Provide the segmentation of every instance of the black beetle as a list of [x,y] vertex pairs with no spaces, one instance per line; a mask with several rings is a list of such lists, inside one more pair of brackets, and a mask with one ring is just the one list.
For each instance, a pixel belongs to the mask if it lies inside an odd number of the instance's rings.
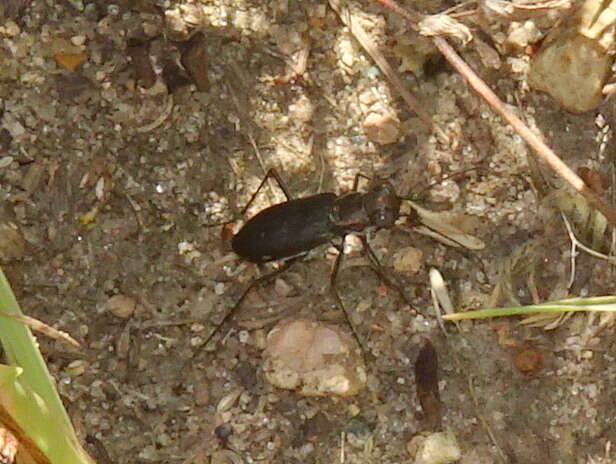
[[[392,184],[387,181],[380,181],[372,185],[366,193],[357,191],[360,174],[355,177],[353,191],[345,194],[323,193],[299,199],[290,199],[283,182],[275,169],[270,169],[246,207],[244,213],[269,177],[274,177],[289,200],[264,209],[248,220],[232,239],[231,245],[234,252],[243,259],[259,264],[279,260],[285,262],[281,268],[255,280],[247,287],[233,307],[205,340],[204,344],[208,343],[222,325],[230,318],[249,292],[255,285],[268,280],[285,270],[296,258],[325,243],[331,242],[340,251],[330,278],[330,288],[338,305],[342,310],[361,347],[361,342],[336,289],[336,279],[343,255],[344,241],[347,234],[393,227],[402,215],[400,211],[401,201],[408,198],[398,196]],[[421,222],[426,231],[422,232],[437,238],[449,245],[479,249],[483,247],[483,242],[461,233],[450,226],[443,229],[439,226],[438,214],[430,212],[411,202],[415,217],[412,222]],[[361,236],[361,240],[375,271],[384,282],[398,292],[407,305],[411,305],[404,292],[381,272],[378,260],[368,243],[365,236]]]
[[353,232],[361,232],[370,227],[381,228],[391,228],[400,215],[400,200],[390,182],[381,182],[365,193],[352,192],[339,196],[333,193],[324,193],[289,201],[272,206],[263,210],[249,220],[232,239],[232,250],[247,261],[258,263],[291,258],[307,252],[316,247]]

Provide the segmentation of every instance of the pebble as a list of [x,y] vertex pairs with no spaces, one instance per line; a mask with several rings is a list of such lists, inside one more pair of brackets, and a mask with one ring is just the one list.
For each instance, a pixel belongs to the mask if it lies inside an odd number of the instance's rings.
[[540,39],[542,35],[533,21],[529,20],[522,23],[513,21],[510,25],[507,38],[507,43],[519,49],[523,49],[527,46],[536,42]]
[[84,35],[78,35],[71,37],[71,39],[70,40],[73,45],[78,46],[80,47],[84,45],[86,41],[86,36]]
[[6,260],[15,259],[19,259],[23,257],[26,251],[26,242],[21,231],[16,224],[10,221],[3,222],[0,222],[0,258]]
[[0,168],[4,168],[10,166],[14,159],[12,156],[5,156],[1,158],[0,159]]
[[136,301],[132,298],[128,296],[122,294],[118,294],[113,296],[108,299],[105,305],[105,309],[117,317],[125,319],[130,317],[133,313],[135,309],[136,305]]
[[575,113],[580,113],[592,110],[602,102],[603,98],[602,90],[610,71],[614,58],[595,40],[586,37],[580,34],[573,28],[557,29],[545,39],[541,48],[532,58],[528,78],[529,85],[534,89],[548,93],[562,108]]
[[513,359],[515,367],[523,374],[531,376],[537,373],[542,367],[542,356],[540,351],[534,348],[525,348],[516,353]]
[[9,37],[14,37],[20,33],[21,32],[20,28],[14,21],[10,20],[9,20],[2,26],[0,26],[0,34],[5,35]]
[[66,371],[72,376],[75,377],[82,375],[85,371],[88,366],[89,365],[87,361],[83,360],[76,360],[69,363],[70,364],[66,367]]
[[377,113],[370,113],[363,122],[363,127],[367,137],[372,141],[380,145],[392,144],[398,140],[400,131],[400,122],[395,118],[391,116]]
[[365,386],[367,379],[365,367],[360,350],[352,336],[337,326],[323,324],[307,319],[284,319],[268,334],[264,368],[265,376],[270,383],[278,388],[294,390],[305,396],[326,396],[330,395],[349,396],[355,395]]
[[395,270],[400,273],[407,273],[416,274],[420,269],[423,262],[423,253],[420,249],[412,247],[405,247],[395,252],[393,264]]
[[459,460],[462,456],[461,450],[453,433],[447,432],[438,432],[425,436],[415,436],[407,445],[407,449],[410,454],[415,457],[415,464],[448,464]]

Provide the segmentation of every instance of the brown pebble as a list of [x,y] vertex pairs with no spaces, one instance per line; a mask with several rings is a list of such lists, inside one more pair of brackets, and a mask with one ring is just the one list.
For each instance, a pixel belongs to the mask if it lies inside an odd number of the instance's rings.
[[135,309],[136,305],[136,301],[132,298],[125,295],[119,294],[113,296],[107,301],[105,305],[105,309],[117,317],[125,319],[130,317],[133,313]]
[[397,141],[399,137],[400,122],[392,116],[375,113],[370,113],[363,122],[363,127],[367,137],[372,141],[380,145],[384,145],[393,143]]
[[521,372],[526,375],[533,375],[542,368],[542,358],[541,353],[537,349],[531,348],[527,348],[520,351],[515,355],[514,360],[514,364],[517,369]]
[[394,255],[394,268],[397,272],[414,274],[420,271],[423,261],[423,253],[420,249],[412,247],[404,247],[396,252]]
[[350,396],[357,394],[366,385],[366,374],[361,352],[352,337],[337,326],[322,324],[306,319],[284,319],[268,334],[265,355],[264,373],[267,380],[279,388],[296,390],[303,396],[325,396],[329,395]]
[[123,359],[127,358],[129,353],[130,348],[131,336],[131,327],[127,324],[121,332],[119,336],[116,341],[116,351],[118,358]]
[[10,260],[11,259],[18,259],[23,257],[26,251],[26,243],[21,232],[15,223],[9,221],[0,223],[0,259]]
[[210,388],[205,379],[200,379],[200,381],[194,384],[194,400],[197,405],[201,406],[205,406],[209,404],[211,399]]

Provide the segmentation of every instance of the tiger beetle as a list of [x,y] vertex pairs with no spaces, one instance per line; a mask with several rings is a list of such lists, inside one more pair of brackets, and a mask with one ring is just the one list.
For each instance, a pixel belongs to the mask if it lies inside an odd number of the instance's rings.
[[[363,232],[370,228],[391,228],[400,216],[400,200],[390,182],[384,181],[377,183],[365,193],[357,192],[360,175],[356,175],[352,191],[346,194],[323,193],[292,200],[276,169],[270,169],[244,209],[244,213],[270,177],[275,179],[288,200],[265,209],[249,219],[232,239],[231,245],[234,252],[243,259],[259,264],[279,260],[285,262],[278,270],[254,280],[246,289],[233,307],[205,340],[204,346],[232,316],[252,288],[256,285],[272,278],[287,269],[295,260],[316,247],[340,238],[340,244],[333,244],[339,251],[330,279],[330,288],[338,306],[339,306],[359,343],[359,338],[339,295],[335,285],[342,258],[346,234],[357,232]],[[380,273],[376,256],[362,235],[362,242],[378,274],[388,285],[392,284]],[[405,295],[400,292],[406,303],[410,305]]]
[[[400,217],[405,216],[400,211],[401,201],[408,198],[398,196],[392,184],[388,181],[375,182],[366,192],[358,192],[359,179],[364,175],[356,174],[352,191],[346,194],[322,193],[298,199],[292,199],[277,171],[270,169],[242,212],[244,214],[268,179],[273,177],[287,198],[285,202],[268,207],[249,219],[233,237],[231,243],[233,251],[242,258],[253,263],[261,264],[273,261],[283,261],[279,269],[254,280],[244,291],[238,300],[209,335],[202,346],[206,345],[218,331],[232,316],[254,286],[269,280],[287,269],[298,258],[315,248],[328,242],[333,244],[339,252],[330,277],[330,289],[337,305],[342,311],[360,347],[362,343],[336,288],[336,282],[344,251],[345,237],[351,233],[361,233],[373,230],[392,228]],[[374,270],[388,286],[395,289],[407,305],[412,306],[404,292],[383,273],[377,257],[363,234],[360,238]]]

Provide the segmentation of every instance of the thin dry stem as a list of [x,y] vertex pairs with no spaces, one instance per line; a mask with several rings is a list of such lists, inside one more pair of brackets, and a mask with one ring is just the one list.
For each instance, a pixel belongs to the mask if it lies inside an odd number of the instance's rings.
[[596,258],[604,260],[613,265],[616,265],[616,258],[612,256],[606,255],[595,250],[583,244],[575,235],[569,221],[565,215],[561,213],[564,222],[570,239],[573,245],[573,250],[578,248],[590,255]]
[[[556,174],[566,181],[569,185],[586,198],[589,203],[603,214],[612,225],[616,226],[616,210],[605,202],[592,190],[585,184],[583,180],[562,161],[540,137],[528,128],[528,126],[509,109],[481,78],[477,75],[445,40],[439,37],[433,37],[433,43],[445,58],[466,80],[471,88],[497,113],[506,120],[523,139],[534,149],[538,156],[552,168]],[[414,25],[421,19],[421,15],[415,12],[409,12],[399,6],[392,0],[375,0],[401,15]]]

